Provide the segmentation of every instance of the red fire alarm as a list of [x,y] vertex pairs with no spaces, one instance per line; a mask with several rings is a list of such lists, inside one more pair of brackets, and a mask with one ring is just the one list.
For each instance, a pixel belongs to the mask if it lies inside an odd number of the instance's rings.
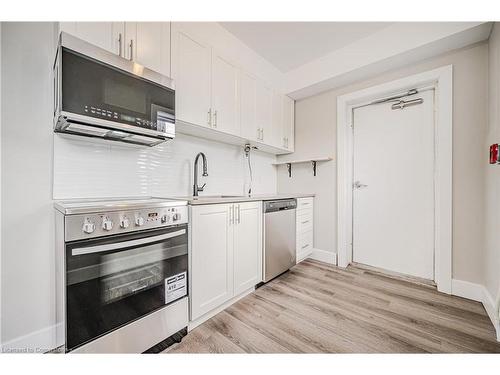
[[500,164],[500,163],[499,144],[492,144],[490,147],[490,164]]

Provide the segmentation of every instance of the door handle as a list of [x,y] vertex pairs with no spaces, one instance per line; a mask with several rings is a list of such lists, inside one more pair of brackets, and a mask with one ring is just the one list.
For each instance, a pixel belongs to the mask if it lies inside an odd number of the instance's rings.
[[367,187],[368,185],[360,183],[360,181],[355,181],[353,184],[353,188],[356,189],[361,189]]

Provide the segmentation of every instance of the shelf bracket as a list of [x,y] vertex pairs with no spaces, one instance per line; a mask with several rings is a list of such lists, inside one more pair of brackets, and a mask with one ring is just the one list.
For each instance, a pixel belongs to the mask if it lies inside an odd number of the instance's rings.
[[317,163],[316,161],[312,161],[313,173],[314,176],[316,176]]
[[292,167],[291,163],[289,163],[285,164],[287,165],[288,174],[291,179],[292,173]]

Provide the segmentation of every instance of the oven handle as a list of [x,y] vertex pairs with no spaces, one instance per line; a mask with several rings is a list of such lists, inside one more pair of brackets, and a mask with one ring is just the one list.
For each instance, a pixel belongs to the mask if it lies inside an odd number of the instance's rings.
[[182,229],[177,231],[165,234],[139,239],[108,244],[88,247],[78,248],[74,248],[72,251],[72,256],[88,254],[92,253],[103,252],[122,248],[147,244],[163,240],[175,237],[180,236],[186,233],[186,229]]

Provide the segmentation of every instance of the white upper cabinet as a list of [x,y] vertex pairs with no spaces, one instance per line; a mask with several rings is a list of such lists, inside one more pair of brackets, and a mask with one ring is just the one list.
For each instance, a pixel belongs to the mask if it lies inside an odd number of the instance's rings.
[[66,32],[86,41],[116,54],[120,54],[120,40],[123,36],[123,22],[62,22],[60,25],[60,30]]
[[170,76],[170,24],[163,22],[136,22],[136,31],[135,56],[134,60],[143,65],[166,76]]
[[259,81],[257,88],[257,124],[259,136],[258,141],[263,143],[272,144],[272,122],[273,118],[272,113],[272,104],[273,94],[272,90],[263,83]]
[[125,58],[136,62],[150,69],[165,75],[170,76],[170,23],[166,22],[64,22],[60,24],[61,30],[76,36],[88,42]]
[[272,118],[271,133],[271,137],[270,141],[273,146],[280,147],[284,148],[283,135],[283,95],[277,92],[273,92],[272,99]]
[[240,119],[241,135],[248,140],[255,141],[259,141],[260,131],[257,125],[257,83],[256,79],[242,71],[240,71]]
[[172,71],[176,86],[176,118],[183,121],[193,124],[206,127],[211,127],[212,121],[211,98],[211,87],[210,83],[211,73],[211,48],[208,46],[194,39],[182,32],[178,32],[174,44],[175,51],[173,55],[173,67]]
[[121,56],[127,59],[132,61],[135,59],[136,55],[137,41],[136,43],[137,25],[135,22],[124,22],[124,40],[122,52]]
[[283,147],[290,151],[294,152],[294,120],[295,104],[294,100],[285,95],[283,98]]
[[237,67],[218,54],[214,51],[212,51],[212,127],[218,130],[235,135],[240,135],[239,109],[238,96],[238,78],[239,72]]

